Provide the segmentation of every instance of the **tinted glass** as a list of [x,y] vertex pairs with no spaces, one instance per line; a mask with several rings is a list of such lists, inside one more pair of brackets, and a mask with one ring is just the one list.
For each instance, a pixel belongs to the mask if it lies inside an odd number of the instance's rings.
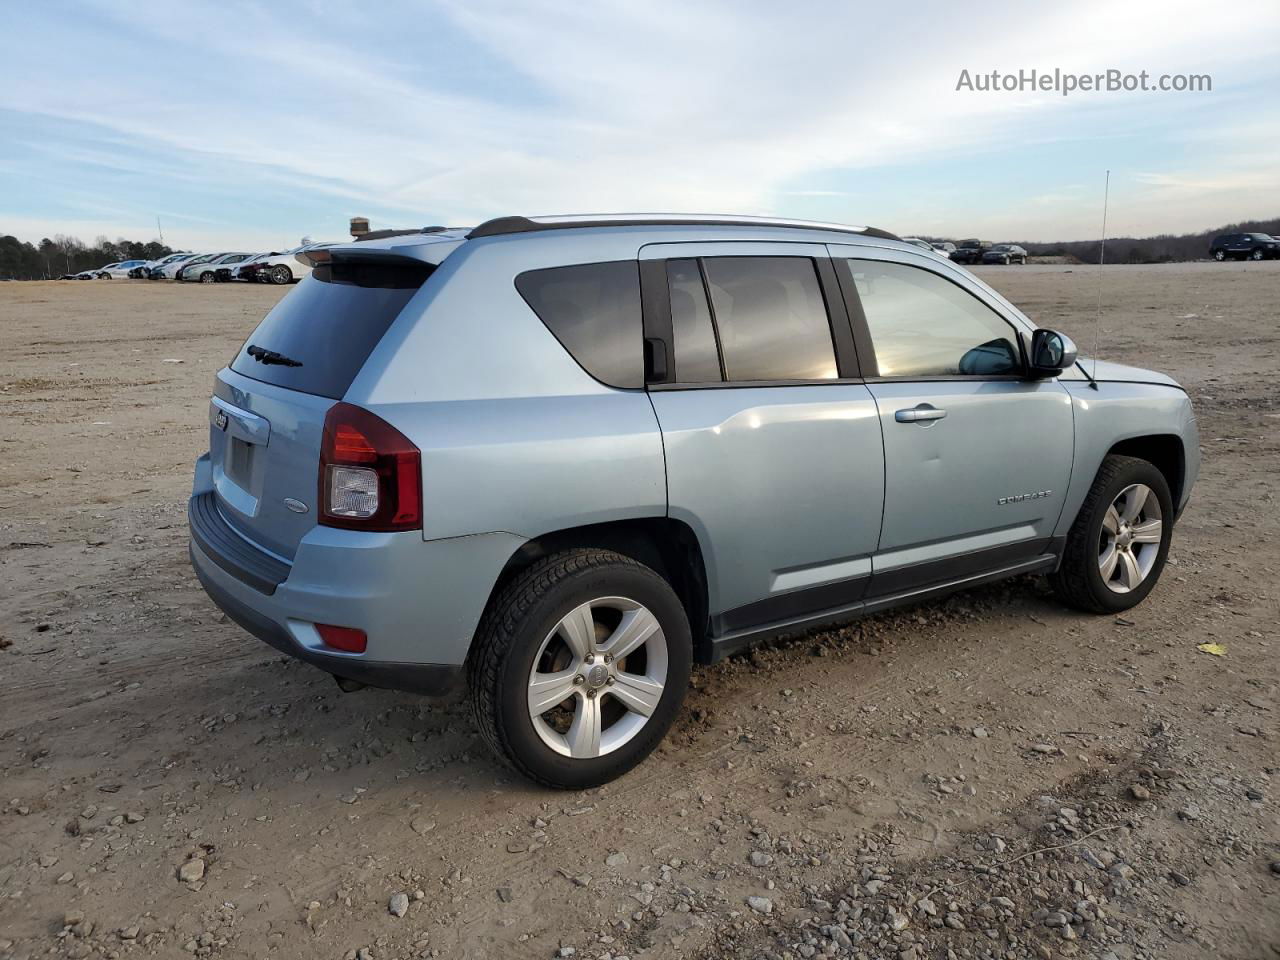
[[516,280],[516,288],[536,314],[583,368],[595,378],[612,386],[634,388],[643,387],[643,344],[638,266],[637,261],[618,261],[535,270],[521,274]]
[[[429,264],[407,268],[373,264],[354,265],[337,263],[316,268],[274,307],[242,347],[230,369],[257,380],[306,393],[340,399],[391,324],[434,269]],[[264,363],[247,353],[251,346],[274,352],[299,364]]]
[[834,379],[838,376],[827,314],[813,260],[799,257],[720,257],[704,259],[703,263],[721,347],[726,378],[733,381]]
[[872,340],[880,375],[897,377],[1007,374],[1021,371],[1020,359],[1013,328],[995,312],[959,286],[930,271],[901,264],[875,261],[849,260]]
[[706,293],[697,260],[668,260],[667,272],[670,295],[676,382],[692,383],[722,380],[718,351]]

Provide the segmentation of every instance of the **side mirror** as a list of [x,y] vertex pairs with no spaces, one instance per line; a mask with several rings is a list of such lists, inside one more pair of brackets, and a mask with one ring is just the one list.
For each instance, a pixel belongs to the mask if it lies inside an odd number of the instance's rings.
[[1032,336],[1030,354],[1030,374],[1034,377],[1055,377],[1077,361],[1077,348],[1073,341],[1064,334],[1050,329],[1036,329]]

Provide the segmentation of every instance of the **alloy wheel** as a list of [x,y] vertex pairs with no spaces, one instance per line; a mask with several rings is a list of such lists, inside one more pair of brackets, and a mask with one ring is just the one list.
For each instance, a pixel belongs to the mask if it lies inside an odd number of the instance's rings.
[[668,654],[666,637],[656,617],[647,607],[625,597],[603,597],[583,603],[566,614],[545,638],[534,660],[528,683],[528,706],[534,729],[545,745],[563,756],[586,760],[611,753],[637,736],[657,709],[667,680]]
[[1104,516],[1099,541],[1098,566],[1103,581],[1114,593],[1127,593],[1138,588],[1151,572],[1160,550],[1163,531],[1163,520],[1159,499],[1150,487],[1139,483],[1127,486],[1115,497]]

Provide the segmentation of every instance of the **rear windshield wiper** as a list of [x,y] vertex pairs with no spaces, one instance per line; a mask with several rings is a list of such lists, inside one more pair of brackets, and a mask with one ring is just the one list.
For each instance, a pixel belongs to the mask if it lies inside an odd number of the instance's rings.
[[299,367],[304,366],[301,362],[274,351],[263,348],[256,345],[250,345],[247,349],[247,354],[256,360],[266,365],[274,364],[292,367]]

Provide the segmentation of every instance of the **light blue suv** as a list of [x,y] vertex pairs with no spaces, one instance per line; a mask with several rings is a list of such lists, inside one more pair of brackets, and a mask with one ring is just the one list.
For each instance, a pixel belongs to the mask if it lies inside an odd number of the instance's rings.
[[516,770],[553,787],[580,788],[611,780],[641,761],[665,735],[684,697],[692,661],[711,663],[764,637],[802,631],[1016,574],[1047,573],[1065,602],[1107,614],[1136,605],[1154,588],[1200,463],[1195,421],[1187,394],[1168,376],[1113,364],[1078,364],[1068,338],[1037,327],[1000,295],[947,259],[875,229],[751,218],[640,215],[497,219],[470,230],[430,228],[304,253],[315,271],[273,309],[214,383],[209,452],[197,461],[190,515],[192,564],[209,595],[238,624],[276,648],[333,674],[345,689],[370,684],[440,694],[465,681],[482,735]]

